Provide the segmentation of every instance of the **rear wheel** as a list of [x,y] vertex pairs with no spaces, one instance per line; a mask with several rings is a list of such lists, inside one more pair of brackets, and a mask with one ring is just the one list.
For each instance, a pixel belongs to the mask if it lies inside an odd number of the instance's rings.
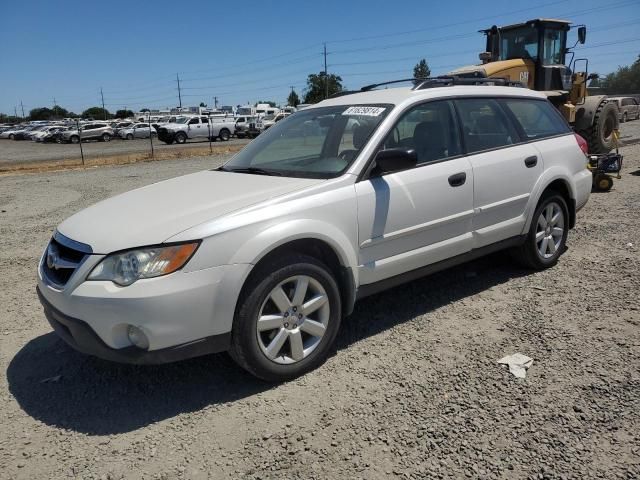
[[185,143],[187,138],[185,134],[182,132],[178,132],[175,136],[175,142],[179,144],[183,144]]
[[126,139],[129,140],[133,140],[134,137],[133,134],[130,133],[126,135]]
[[564,250],[568,233],[569,221],[568,209],[564,198],[555,192],[549,192],[544,195],[536,208],[526,240],[515,252],[516,259],[525,267],[541,270],[555,265],[558,259]]
[[111,136],[107,133],[104,133],[102,136],[102,141],[107,142],[111,140]]
[[610,152],[615,146],[614,131],[618,129],[619,124],[618,117],[618,110],[614,103],[604,101],[599,105],[594,116],[593,123],[591,127],[579,133],[587,140],[590,154],[601,154]]
[[254,375],[268,381],[285,381],[299,376],[319,366],[327,358],[339,328],[341,317],[341,304],[338,286],[329,269],[315,258],[304,255],[290,255],[281,258],[262,268],[250,279],[241,296],[232,331],[231,355],[238,364]]
[[11,134],[7,137],[11,140],[14,140],[15,139],[15,135],[13,134]]
[[628,121],[627,111],[626,113],[625,111],[622,117],[621,122],[622,123],[624,123]]
[[230,137],[230,131],[227,129],[222,129],[219,133],[219,138],[223,141],[228,141]]
[[80,140],[79,136],[75,135],[74,135],[70,137],[70,139],[71,143],[76,144],[80,142]]

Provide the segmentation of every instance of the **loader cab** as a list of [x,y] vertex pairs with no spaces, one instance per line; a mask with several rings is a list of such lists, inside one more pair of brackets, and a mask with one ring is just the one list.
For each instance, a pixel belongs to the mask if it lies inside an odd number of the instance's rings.
[[[535,19],[523,23],[500,27],[494,26],[489,29],[481,31],[487,36],[486,50],[488,62],[495,62],[522,59],[533,68],[528,74],[533,76],[533,89],[540,91],[561,90],[566,91],[571,89],[571,69],[565,65],[567,52],[567,33],[570,28],[570,22],[562,20],[548,19]],[[581,29],[579,37],[584,42],[585,31]]]

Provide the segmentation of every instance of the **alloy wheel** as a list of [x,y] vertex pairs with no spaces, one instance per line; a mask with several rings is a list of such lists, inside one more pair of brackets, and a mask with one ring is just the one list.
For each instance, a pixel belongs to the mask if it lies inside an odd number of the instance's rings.
[[535,239],[539,255],[544,259],[548,259],[557,255],[563,239],[564,233],[564,216],[563,211],[560,205],[554,202],[550,202],[542,211],[537,221],[536,235]]
[[256,327],[256,334],[261,351],[270,360],[279,364],[290,364],[298,362],[308,357],[319,345],[326,331],[330,317],[330,307],[328,294],[320,282],[310,276],[304,275],[298,275],[285,280],[274,287],[264,301],[259,311]]

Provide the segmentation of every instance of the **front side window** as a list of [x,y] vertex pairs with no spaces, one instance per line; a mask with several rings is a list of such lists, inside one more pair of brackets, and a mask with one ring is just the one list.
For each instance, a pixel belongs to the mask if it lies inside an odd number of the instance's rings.
[[417,163],[422,164],[432,162],[462,154],[459,137],[451,101],[435,101],[419,105],[406,112],[391,131],[385,140],[384,149],[395,148],[414,149],[418,159]]
[[538,58],[538,36],[537,29],[530,27],[523,27],[501,31],[500,36],[500,60],[516,59],[521,58],[535,60]]
[[569,128],[566,123],[547,101],[541,100],[506,99],[502,102],[514,116],[522,128],[528,140],[547,137],[562,134],[569,133]]
[[517,141],[516,133],[507,120],[505,115],[496,101],[488,98],[468,99],[454,100],[460,117],[467,153],[472,153],[501,147],[513,144]]
[[386,105],[343,105],[308,109],[297,113],[289,117],[286,122],[279,122],[258,137],[221,168],[222,170],[231,171],[315,178],[329,178],[337,176],[346,170],[364,146],[371,135],[394,106]]
[[188,124],[191,125],[196,124],[200,123],[199,122],[198,118],[194,118],[190,120],[189,120]]

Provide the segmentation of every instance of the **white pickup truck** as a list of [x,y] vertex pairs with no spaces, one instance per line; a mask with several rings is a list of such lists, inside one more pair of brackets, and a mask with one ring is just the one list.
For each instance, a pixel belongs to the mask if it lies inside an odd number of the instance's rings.
[[206,139],[210,137],[212,140],[219,139],[227,142],[235,130],[235,123],[232,119],[228,121],[225,119],[210,119],[206,116],[196,116],[192,117],[180,117],[173,123],[168,123],[163,125],[158,128],[158,139],[168,144],[175,142],[179,144],[183,144],[189,139]]

